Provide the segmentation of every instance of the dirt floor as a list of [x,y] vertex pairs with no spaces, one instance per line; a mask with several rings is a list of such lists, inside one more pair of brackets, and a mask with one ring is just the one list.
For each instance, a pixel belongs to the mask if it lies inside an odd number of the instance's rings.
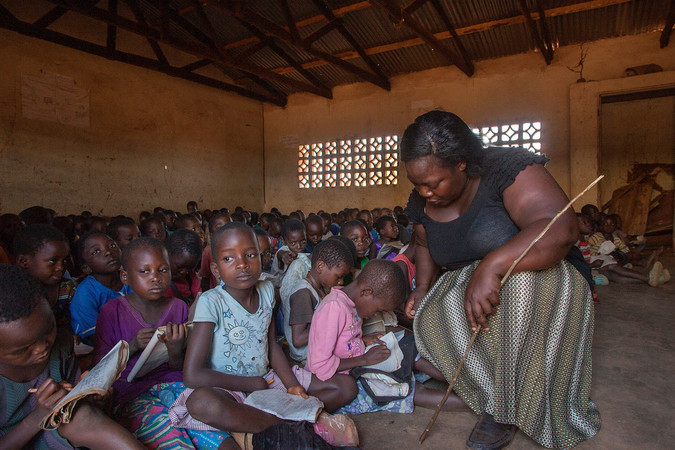
[[[596,288],[601,303],[595,309],[595,330],[593,348],[593,382],[591,396],[601,412],[602,428],[595,437],[579,445],[578,449],[662,449],[675,448],[675,394],[670,383],[675,372],[675,345],[672,333],[675,321],[675,277],[670,283],[656,288],[645,285],[612,284]],[[418,445],[418,438],[433,414],[433,410],[417,408],[413,414],[372,413],[353,417],[359,429],[362,449],[462,449],[477,418],[472,412],[441,413],[433,429],[422,446]],[[543,448],[519,431],[509,449],[526,449]],[[668,253],[661,256],[662,263],[675,275],[675,255]]]

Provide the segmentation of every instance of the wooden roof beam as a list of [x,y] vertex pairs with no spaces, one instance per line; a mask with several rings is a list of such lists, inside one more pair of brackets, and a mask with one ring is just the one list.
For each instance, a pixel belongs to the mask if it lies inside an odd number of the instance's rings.
[[297,27],[293,19],[291,11],[287,0],[279,0],[280,6],[285,17],[289,33],[294,41],[299,41],[300,39]]
[[213,63],[213,61],[206,59],[201,59],[192,63],[182,66],[181,69],[192,72],[193,71],[209,65]]
[[[108,24],[107,26],[106,45],[109,49],[115,49],[116,47],[117,33],[117,29],[114,25]],[[117,0],[108,0],[108,10],[110,14],[117,15],[118,11],[118,4]]]
[[543,36],[544,42],[551,58],[552,59],[554,55],[554,48],[550,31],[547,22],[546,17],[546,13],[541,0],[535,0],[537,8],[539,15],[539,23],[541,24],[541,28],[543,32]]
[[[138,5],[137,0],[124,0],[127,5],[131,10],[137,22],[144,26],[148,26],[142,11]],[[157,41],[149,38],[147,40],[153,51],[156,57],[159,62],[165,65],[169,65],[168,61],[163,52]]]
[[403,10],[390,0],[370,0],[372,4],[376,4],[387,11],[394,20],[398,23],[402,23],[410,28],[422,39],[429,45],[436,49],[447,59],[450,64],[455,65],[468,76],[472,76],[474,72],[473,65],[467,65],[465,61],[457,56],[455,52],[438,39],[413,18],[410,14]]
[[[195,7],[198,14],[206,26],[207,30],[206,43],[218,53],[223,60],[226,60],[232,57],[217,43],[217,34],[211,22],[202,6],[198,0],[193,0],[193,4]],[[255,75],[250,75],[251,79],[276,97],[285,98],[285,94],[274,87],[269,83],[263,79],[259,78]],[[216,66],[227,76],[221,62],[215,62]],[[197,35],[202,36],[201,31]],[[181,20],[185,20],[182,17]]]
[[[551,64],[553,58],[552,47],[550,52],[537,27],[537,24],[533,18],[528,8],[525,0],[518,0],[529,27],[533,38],[536,44],[545,60],[547,65]],[[539,19],[542,20],[545,18],[540,16]]]
[[258,28],[264,29],[268,33],[298,48],[359,77],[386,90],[390,90],[390,84],[388,79],[378,76],[358,67],[331,54],[315,48],[300,41],[294,41],[291,35],[286,29],[247,7],[240,0],[236,0],[232,2],[222,3],[216,3],[219,7],[233,16]]
[[310,45],[319,40],[330,32],[337,28],[342,20],[341,18],[336,18],[332,20],[303,39],[305,43]]
[[287,100],[266,96],[250,90],[191,72],[183,68],[164,65],[158,61],[141,56],[120,51],[79,39],[25,22],[18,20],[0,4],[0,27],[28,36],[43,40],[101,57],[159,72],[199,84],[230,92],[260,101],[272,103],[281,106],[285,106]]
[[430,0],[414,0],[406,6],[402,7],[408,14],[412,14],[418,9]]
[[665,48],[669,43],[670,36],[672,32],[673,27],[675,24],[675,1],[671,0],[669,9],[666,18],[665,24],[660,39],[660,48]]
[[117,27],[136,34],[162,42],[179,50],[201,58],[207,58],[255,75],[277,81],[299,90],[311,92],[326,97],[332,94],[310,84],[284,76],[278,73],[246,62],[236,61],[231,57],[225,60],[221,60],[221,56],[211,48],[179,40],[167,35],[162,36],[160,32],[127,19],[118,15],[112,15],[105,10],[96,7],[84,8],[76,4],[71,4],[63,0],[48,0],[51,2],[91,18],[116,25]]
[[69,10],[58,6],[53,8],[32,24],[41,28],[45,28],[47,27],[60,18]]
[[381,78],[386,80],[388,78],[381,70],[377,64],[373,61],[371,57],[367,55],[364,49],[356,40],[348,30],[346,29],[342,20],[337,18],[326,5],[323,0],[312,0],[315,5],[329,21],[338,21],[337,28],[340,33],[357,52],[364,62],[368,65],[372,72]]
[[462,43],[449,18],[446,12],[443,8],[439,0],[431,0],[433,6],[436,11],[441,18],[453,39],[453,41],[457,47],[463,60],[465,65],[470,68],[470,69],[473,74],[474,68],[473,63],[466,49]]
[[238,21],[259,39],[266,39],[268,47],[288,63],[307,80],[317,86],[325,89],[331,92],[331,99],[332,97],[332,92],[329,87],[325,85],[322,81],[315,76],[309,71],[302,67],[303,66],[275,42],[274,38],[266,36],[263,31],[252,25],[237,18]]

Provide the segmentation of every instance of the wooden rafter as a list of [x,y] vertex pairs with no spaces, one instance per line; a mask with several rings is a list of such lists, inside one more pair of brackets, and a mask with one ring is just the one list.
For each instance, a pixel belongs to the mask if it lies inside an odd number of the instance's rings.
[[240,1],[222,3],[220,2],[215,4],[226,12],[242,21],[254,26],[259,29],[263,29],[268,33],[287,43],[296,47],[344,70],[353,74],[386,90],[390,90],[390,84],[388,80],[341,59],[329,53],[325,52],[305,43],[301,40],[297,41],[293,40],[290,32],[283,27],[252,10],[245,5]]
[[[589,0],[582,2],[544,10],[546,17],[550,18],[592,10],[627,3],[634,0]],[[517,15],[475,24],[455,29],[458,36],[473,34],[493,29],[525,23],[527,19],[522,15]],[[371,47],[365,49],[366,54],[373,55],[421,45],[425,43],[421,38],[415,38]],[[372,7],[371,3],[362,1],[354,4],[332,10],[336,17],[342,17],[347,14]],[[260,41],[255,36],[227,44],[226,49],[232,49]],[[295,23],[300,28],[326,20],[323,15],[317,15]],[[323,60],[317,59],[302,64],[305,69],[324,66],[330,63]],[[360,56],[354,51],[336,53],[334,56],[344,60],[356,59]],[[448,39],[452,37],[449,30],[433,34],[439,40]],[[295,71],[292,66],[274,68],[277,73],[283,74]],[[539,18],[539,14],[535,12],[531,14],[535,20]]]
[[209,65],[213,63],[213,61],[206,59],[203,59],[199,60],[181,67],[181,69],[192,72],[193,71]]
[[328,87],[320,80],[310,72],[302,67],[303,66],[276,43],[273,38],[265,36],[263,32],[256,27],[238,19],[241,24],[257,37],[261,39],[265,39],[268,47],[287,62],[307,80],[317,86],[330,91],[330,88]]
[[[218,39],[217,34],[209,18],[198,0],[193,0],[196,10],[207,29],[207,34],[205,35],[194,26],[195,32],[194,30],[191,34],[195,35],[203,42],[208,45],[216,51],[223,61],[231,58],[227,51],[222,48],[217,41]],[[273,95],[281,98],[285,98],[285,94],[272,86],[270,83],[254,75],[251,75],[251,79],[256,83],[260,85]],[[222,67],[220,62],[216,62],[216,66],[224,72],[224,68]],[[186,19],[180,18],[181,22]],[[175,15],[173,11],[172,9],[172,15]]]
[[542,0],[535,0],[538,14],[539,12],[539,22],[541,25],[542,32],[545,45],[552,60],[554,55],[554,51],[552,39],[551,35],[546,18],[546,14],[543,5]]
[[439,0],[430,0],[433,6],[437,13],[441,18],[452,37],[454,42],[458,49],[463,60],[465,65],[470,68],[473,73],[474,66],[472,61],[466,49],[462,43],[449,18],[446,12],[443,8]]
[[402,7],[408,14],[412,14],[418,9],[430,0],[414,0],[406,6]]
[[664,48],[668,45],[670,37],[673,27],[675,24],[675,1],[671,0],[664,27],[660,39],[660,47]]
[[48,0],[51,2],[96,20],[113,24],[119,28],[147,38],[162,42],[179,50],[201,58],[211,59],[215,62],[220,62],[228,66],[234,67],[245,72],[260,76],[262,78],[273,80],[302,91],[308,91],[323,96],[330,96],[331,94],[310,84],[288,77],[267,69],[242,61],[237,61],[230,57],[225,60],[214,50],[201,44],[197,44],[183,41],[167,34],[164,34],[118,15],[112,15],[105,10],[96,7],[84,8],[75,3],[69,3],[64,0]]
[[[547,66],[551,64],[553,57],[552,51],[550,52],[540,33],[538,28],[537,23],[532,16],[528,8],[525,0],[519,0],[520,5],[531,33],[536,45],[539,49],[546,62]],[[545,18],[540,16],[539,18],[542,20]]]
[[371,57],[367,55],[362,47],[345,27],[342,20],[337,18],[326,5],[323,0],[313,0],[313,2],[329,22],[335,21],[337,29],[343,37],[357,52],[362,59],[376,75],[386,80],[386,75],[382,72],[377,64],[373,61]]
[[[124,0],[127,5],[131,10],[137,22],[142,25],[147,27],[147,23],[144,16],[142,11],[138,5],[136,0]],[[162,50],[157,41],[149,38],[147,40],[153,51],[158,61],[163,64],[167,65],[169,64]]]
[[390,0],[370,0],[370,2],[379,6],[388,12],[393,19],[398,23],[402,23],[411,29],[422,39],[433,48],[437,50],[447,59],[449,63],[455,65],[468,76],[472,76],[474,71],[473,65],[467,65],[466,61],[458,57],[454,51],[438,39],[428,30],[416,20],[410,14],[403,10]]
[[257,100],[285,106],[286,100],[266,96],[250,90],[214,79],[193,73],[183,68],[165,65],[153,59],[113,49],[37,26],[33,24],[21,21],[11,14],[4,6],[0,5],[0,27],[28,36],[44,40],[115,61],[121,62],[151,70],[161,72],[168,75],[211,87],[234,93]]
[[288,2],[288,0],[279,0],[280,5],[286,20],[287,25],[289,32],[291,36],[294,41],[299,41],[300,39],[299,33],[294,21],[292,15]]
[[342,22],[342,18],[336,18],[330,21],[303,39],[305,43],[311,44],[320,39],[335,29]]
[[[117,33],[117,29],[114,25],[108,24],[107,29],[106,46],[110,49],[116,49]],[[118,4],[117,0],[108,0],[108,10],[110,14],[117,15],[118,11]]]
[[43,28],[47,27],[60,18],[69,10],[58,6],[53,8],[32,24],[38,27]]

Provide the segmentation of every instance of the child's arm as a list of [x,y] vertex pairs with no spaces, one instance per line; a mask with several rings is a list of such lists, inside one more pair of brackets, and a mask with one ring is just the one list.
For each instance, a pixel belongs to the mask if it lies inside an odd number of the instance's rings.
[[360,356],[349,358],[341,358],[337,370],[337,372],[348,370],[358,367],[373,365],[386,360],[389,356],[390,352],[386,345],[383,343],[377,345],[364,354]]
[[293,373],[288,361],[281,347],[276,340],[276,332],[274,320],[272,320],[269,327],[268,334],[268,348],[270,365],[276,374],[280,379],[289,393],[302,396],[304,398],[308,398],[304,388],[300,385],[297,379]]
[[309,329],[310,331],[309,323],[302,324],[291,324],[292,338],[293,347],[300,348],[308,345],[309,339]]
[[187,338],[187,328],[185,324],[179,324],[168,322],[166,325],[166,332],[162,335],[158,336],[158,339],[163,342],[167,347],[169,355],[169,368],[179,370],[183,368],[185,353],[185,345]]
[[9,432],[0,438],[0,448],[7,449],[17,449],[24,448],[35,435],[42,431],[39,425],[42,420],[67,393],[66,388],[73,387],[68,383],[64,382],[60,383],[55,382],[52,378],[47,378],[40,386],[35,394],[37,404],[35,409],[20,422]]
[[185,386],[192,388],[203,387],[218,387],[236,391],[251,392],[267,388],[267,383],[263,377],[250,377],[225,374],[207,367],[207,362],[214,334],[215,324],[211,322],[194,322],[188,341],[183,372]]

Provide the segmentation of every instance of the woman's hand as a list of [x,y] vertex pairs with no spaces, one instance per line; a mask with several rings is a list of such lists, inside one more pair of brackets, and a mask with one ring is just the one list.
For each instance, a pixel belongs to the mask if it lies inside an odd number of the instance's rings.
[[421,301],[427,293],[427,290],[422,288],[418,288],[412,292],[408,298],[405,308],[405,314],[410,320],[414,319],[418,307]]
[[479,324],[483,329],[488,330],[489,326],[487,320],[487,316],[493,312],[493,308],[499,304],[499,293],[501,286],[501,276],[488,264],[479,263],[479,264],[472,275],[465,292],[464,303],[467,320],[471,329],[474,331]]
[[294,395],[298,395],[305,399],[308,399],[308,395],[305,390],[301,385],[296,385],[289,387],[287,390],[288,393]]
[[132,355],[141,350],[145,349],[145,348],[151,339],[155,331],[155,328],[141,328],[134,337],[129,343],[129,354]]

